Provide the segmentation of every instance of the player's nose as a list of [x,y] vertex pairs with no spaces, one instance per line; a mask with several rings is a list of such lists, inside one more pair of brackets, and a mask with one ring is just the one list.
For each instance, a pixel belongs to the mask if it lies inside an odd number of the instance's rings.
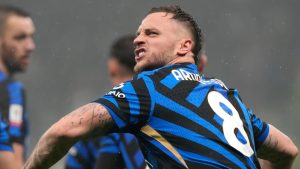
[[133,43],[135,47],[136,48],[145,42],[145,40],[143,36],[141,35],[140,35],[136,36],[136,37],[133,42]]
[[25,47],[28,52],[32,52],[34,50],[36,46],[35,47],[35,43],[33,39],[28,39],[25,45]]

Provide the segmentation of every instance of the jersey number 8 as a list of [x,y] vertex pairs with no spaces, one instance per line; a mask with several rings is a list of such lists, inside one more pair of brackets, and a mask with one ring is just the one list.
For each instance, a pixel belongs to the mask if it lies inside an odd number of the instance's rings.
[[[223,119],[223,133],[225,137],[225,138],[229,144],[231,146],[246,156],[249,157],[254,153],[250,145],[249,139],[244,129],[242,120],[241,120],[239,115],[237,111],[234,107],[223,95],[218,92],[214,91],[211,91],[208,95],[208,102],[213,111],[221,118]],[[236,128],[238,131],[236,135],[235,133]]]

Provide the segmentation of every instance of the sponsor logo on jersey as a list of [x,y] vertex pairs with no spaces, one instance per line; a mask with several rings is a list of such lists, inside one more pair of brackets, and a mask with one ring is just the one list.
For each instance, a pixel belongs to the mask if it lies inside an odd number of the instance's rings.
[[119,98],[126,98],[126,95],[119,90],[118,91],[114,90],[113,90],[109,92],[105,95],[112,95]]

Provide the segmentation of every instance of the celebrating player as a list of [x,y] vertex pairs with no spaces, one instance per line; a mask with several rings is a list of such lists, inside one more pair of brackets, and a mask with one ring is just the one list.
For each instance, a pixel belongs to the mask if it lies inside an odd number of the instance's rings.
[[119,84],[104,96],[91,103],[83,106],[56,122],[41,138],[24,168],[47,168],[60,159],[75,142],[80,139],[109,133],[115,131],[133,133],[139,141],[146,159],[148,160],[152,168],[188,168],[192,169],[207,168],[260,168],[257,157],[268,160],[271,168],[290,168],[299,150],[288,137],[271,125],[264,122],[252,113],[244,104],[240,98],[237,90],[226,88],[220,81],[202,79],[198,72],[197,67],[194,63],[198,63],[198,54],[201,49],[202,43],[201,31],[192,17],[177,6],[153,8],[144,18],[137,31],[137,35],[134,41],[136,66],[135,71],[140,73],[131,81]]
[[12,144],[16,159],[13,163],[18,165],[18,169],[22,167],[24,161],[25,151],[25,140],[27,136],[27,116],[25,106],[24,90],[21,83],[13,79],[13,75],[16,73],[25,71],[29,63],[29,58],[35,47],[33,39],[34,27],[33,23],[28,13],[18,8],[9,6],[0,6],[0,94],[0,112],[5,122],[8,126],[9,139]]
[[[108,169],[145,169],[146,165],[144,158],[135,138],[132,134],[126,133],[114,133],[99,138],[81,141],[71,148],[67,156],[66,164],[65,169],[90,169],[94,168],[99,169],[103,168]],[[110,57],[107,63],[108,67],[109,76],[114,85],[116,85],[129,80],[132,79],[133,73],[133,69],[135,65],[134,51],[134,47],[132,43],[134,39],[134,36],[125,36],[120,38],[116,41],[112,45],[110,53]]]

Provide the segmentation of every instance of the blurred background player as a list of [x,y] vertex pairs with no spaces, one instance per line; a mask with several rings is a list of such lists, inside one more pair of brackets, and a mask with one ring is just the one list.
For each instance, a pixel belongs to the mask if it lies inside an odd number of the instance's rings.
[[29,63],[29,58],[35,47],[33,36],[35,30],[32,19],[31,19],[29,14],[25,11],[16,7],[0,5],[0,10],[0,111],[5,123],[8,125],[8,134],[15,154],[16,160],[13,162],[18,165],[18,168],[21,168],[23,164],[25,155],[25,142],[28,132],[27,115],[25,106],[24,89],[22,84],[14,79],[13,76],[16,73],[25,71]]
[[[81,141],[71,148],[67,156],[65,168],[68,169],[90,169],[94,168],[99,169],[145,169],[146,166],[144,158],[141,151],[135,138],[132,134],[124,133],[114,133],[109,135],[94,139]],[[133,69],[135,65],[134,50],[133,44],[134,36],[125,36],[116,40],[113,44],[110,51],[110,56],[107,63],[109,76],[114,86],[126,81],[131,80],[133,75]]]

